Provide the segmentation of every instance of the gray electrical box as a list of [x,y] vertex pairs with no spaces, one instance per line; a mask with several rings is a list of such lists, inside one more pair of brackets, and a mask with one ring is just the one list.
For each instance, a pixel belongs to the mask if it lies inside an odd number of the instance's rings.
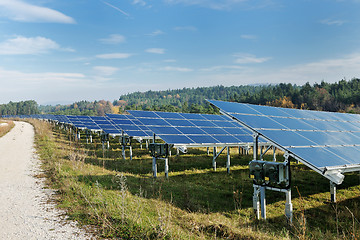
[[277,188],[286,189],[290,187],[290,165],[286,163],[282,162],[277,162],[261,161],[255,160],[250,162],[249,166],[250,170],[250,176],[253,180],[254,184],[263,186],[267,186]]
[[170,148],[169,144],[155,143],[150,143],[149,148],[149,149],[151,152],[151,156],[154,157],[165,157],[165,158],[169,156],[169,148]]

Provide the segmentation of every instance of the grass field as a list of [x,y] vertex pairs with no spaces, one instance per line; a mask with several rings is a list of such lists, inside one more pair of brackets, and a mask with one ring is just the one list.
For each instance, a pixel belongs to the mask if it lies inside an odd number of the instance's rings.
[[301,164],[292,163],[292,191],[294,215],[293,223],[289,226],[284,215],[285,203],[285,194],[267,190],[267,220],[256,220],[252,208],[252,197],[253,191],[252,182],[248,176],[248,164],[253,156],[239,155],[237,147],[231,150],[231,174],[226,173],[226,154],[222,154],[218,160],[218,168],[215,173],[211,168],[212,155],[208,156],[205,148],[189,149],[189,153],[171,157],[169,161],[170,169],[168,180],[163,176],[164,162],[158,161],[159,178],[152,178],[152,159],[146,149],[140,149],[139,144],[134,144],[134,160],[123,160],[118,140],[111,140],[110,149],[103,152],[99,138],[95,137],[93,144],[89,144],[83,139],[76,143],[67,132],[33,120],[36,131],[36,141],[38,152],[43,162],[44,171],[50,187],[57,189],[59,206],[67,210],[69,216],[82,224],[93,226],[94,233],[100,238],[141,239],[360,239],[360,186],[360,177],[358,173],[347,174],[344,183],[338,187],[337,195],[338,203],[330,203],[329,181]]

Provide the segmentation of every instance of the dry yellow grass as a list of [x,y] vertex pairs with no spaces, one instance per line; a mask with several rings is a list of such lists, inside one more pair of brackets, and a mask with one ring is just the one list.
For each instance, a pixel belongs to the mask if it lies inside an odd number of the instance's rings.
[[[1,137],[3,136],[11,130],[15,125],[13,121],[5,120],[0,120],[0,138]],[[2,123],[7,123],[5,124],[1,124]]]

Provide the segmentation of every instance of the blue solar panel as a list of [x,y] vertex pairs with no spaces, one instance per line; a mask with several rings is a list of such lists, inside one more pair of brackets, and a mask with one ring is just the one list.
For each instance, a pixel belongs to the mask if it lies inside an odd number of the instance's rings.
[[[251,138],[251,133],[235,121],[225,116],[217,115],[201,114],[179,113],[156,112],[138,111],[133,111],[129,110],[128,112],[135,117],[158,136],[166,142],[170,144],[241,144],[248,143],[247,140]],[[238,129],[235,134],[230,131],[234,129]],[[246,142],[242,140],[246,138]]]
[[119,130],[124,131],[124,135],[125,134],[132,137],[138,137],[142,138],[147,137],[152,137],[152,132],[139,121],[131,115],[111,114],[107,114],[107,117]]
[[360,128],[360,116],[352,114],[326,112],[281,108],[274,107],[209,100],[210,103],[219,108],[225,113],[235,118],[250,129],[259,133],[263,136],[292,153],[302,161],[320,172],[326,168],[339,169],[350,168],[355,169],[360,167]]

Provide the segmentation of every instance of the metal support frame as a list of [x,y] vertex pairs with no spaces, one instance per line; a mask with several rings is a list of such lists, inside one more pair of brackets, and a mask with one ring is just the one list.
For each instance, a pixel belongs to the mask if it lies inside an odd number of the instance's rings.
[[336,201],[336,184],[334,182],[330,181],[330,190],[331,198],[331,202],[335,203]]
[[[168,156],[166,153],[164,158],[154,155],[156,156],[153,156],[152,166],[153,172],[153,177],[156,178],[157,178],[157,160],[160,159],[165,161],[165,168],[164,166],[165,177],[168,178],[169,172],[169,161]],[[156,136],[154,133],[153,138],[153,143],[155,143]],[[166,144],[169,148],[169,153],[170,151],[170,146]],[[131,152],[131,149],[130,150]]]
[[226,163],[227,173],[230,174],[230,147],[227,147],[227,162]]
[[226,165],[228,173],[230,173],[230,153],[229,146],[224,146],[217,154],[216,149],[216,147],[214,147],[214,154],[212,163],[214,171],[216,171],[216,160],[219,156],[224,150],[225,149],[227,148],[227,161]]
[[257,219],[260,219],[260,203],[259,198],[260,190],[260,186],[256,185],[253,185],[254,189],[253,198],[253,207],[254,213]]
[[122,135],[119,138],[119,143],[121,144],[122,148],[122,155],[124,160],[126,160],[126,155],[125,148],[128,147],[129,147],[130,159],[131,161],[133,157],[132,151],[131,140],[131,138],[129,138],[129,144],[127,147],[127,142],[124,142],[125,135],[124,131],[122,131]]
[[213,158],[212,162],[213,170],[216,171],[216,162],[217,148],[215,147],[213,147]]
[[285,216],[286,216],[289,223],[292,223],[293,212],[293,208],[291,200],[291,189],[290,189],[285,192],[286,197],[285,210]]

